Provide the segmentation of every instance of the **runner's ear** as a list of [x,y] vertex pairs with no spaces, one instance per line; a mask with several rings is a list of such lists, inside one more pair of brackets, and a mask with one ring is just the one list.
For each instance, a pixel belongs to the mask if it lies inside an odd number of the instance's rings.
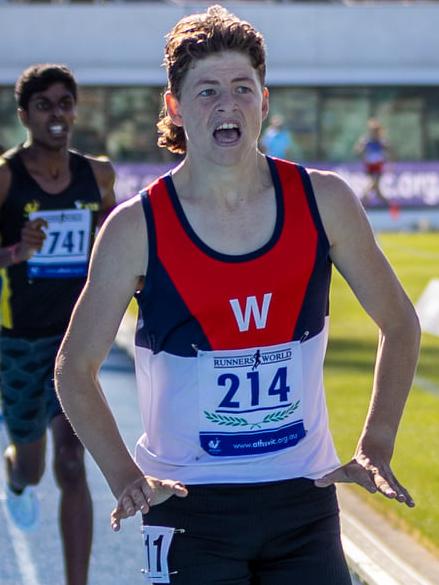
[[264,121],[267,117],[269,112],[269,91],[267,87],[263,87],[262,106],[262,118]]
[[180,113],[180,105],[178,99],[169,90],[165,92],[164,96],[167,112],[171,119],[174,125],[181,127],[183,127],[183,121],[182,117]]
[[20,121],[25,128],[29,127],[28,126],[28,115],[27,111],[22,108],[17,108],[17,115]]

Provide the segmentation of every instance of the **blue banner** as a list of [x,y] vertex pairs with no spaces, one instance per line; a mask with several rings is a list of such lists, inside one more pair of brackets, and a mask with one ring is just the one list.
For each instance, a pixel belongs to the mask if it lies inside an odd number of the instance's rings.
[[[392,162],[385,163],[380,183],[380,187],[384,197],[388,202],[402,209],[407,208],[430,208],[439,207],[439,162],[434,161],[424,162]],[[158,177],[174,167],[177,163],[120,163],[115,165],[117,174],[116,191],[118,200],[122,201],[129,198],[152,182]],[[369,179],[365,173],[361,162],[339,163],[323,163],[297,161],[307,167],[335,171],[346,179],[360,200],[363,200]],[[383,201],[373,196],[364,202],[365,207],[371,209],[384,207]]]

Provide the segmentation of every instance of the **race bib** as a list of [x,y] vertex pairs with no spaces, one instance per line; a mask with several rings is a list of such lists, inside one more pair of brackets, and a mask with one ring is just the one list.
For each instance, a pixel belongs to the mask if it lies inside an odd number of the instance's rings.
[[168,527],[143,525],[142,530],[143,538],[145,549],[146,569],[143,571],[145,575],[147,584],[159,583],[170,584],[170,575],[168,565],[168,553],[176,529]]
[[289,448],[297,444],[305,435],[303,411],[302,357],[300,341],[273,346],[241,350],[225,351],[198,351],[200,443],[202,447],[208,454],[218,457],[253,456]]
[[49,226],[45,228],[46,238],[41,250],[35,254],[28,262],[28,275],[29,279],[38,278],[66,278],[81,277],[87,275],[89,256],[92,218],[90,209],[70,209],[66,210],[36,211],[28,216],[31,220],[39,218],[45,219]]

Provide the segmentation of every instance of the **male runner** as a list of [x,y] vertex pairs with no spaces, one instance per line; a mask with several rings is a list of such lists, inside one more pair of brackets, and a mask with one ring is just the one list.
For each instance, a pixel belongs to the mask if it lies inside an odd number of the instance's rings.
[[368,122],[368,131],[367,135],[360,138],[355,147],[355,151],[362,159],[364,166],[364,170],[369,179],[369,183],[366,187],[363,197],[363,203],[369,203],[372,195],[375,194],[377,198],[387,206],[390,204],[382,193],[380,184],[385,164],[388,158],[390,148],[388,143],[383,136],[383,129],[379,121],[372,117]]
[[[413,507],[413,499],[391,472],[390,463],[399,421],[412,380],[418,353],[419,327],[415,311],[377,245],[361,207],[352,191],[336,174],[305,169],[286,161],[267,157],[256,149],[261,125],[268,112],[268,90],[264,87],[265,53],[263,38],[252,26],[218,6],[180,20],[168,36],[164,57],[169,79],[158,143],[174,152],[186,153],[182,163],[115,212],[99,235],[88,278],[55,364],[57,391],[74,428],[100,466],[118,503],[110,519],[114,530],[119,530],[121,519],[144,512],[144,536],[149,555],[149,581],[186,585],[287,585],[346,585],[351,582],[340,542],[338,510],[333,482],[349,481]],[[328,289],[332,262],[337,266],[381,331],[370,410],[352,460],[340,466],[329,431],[322,380],[327,333]],[[135,292],[140,310],[136,341],[139,400],[144,429],[133,460],[123,442],[97,380],[97,371],[113,340],[126,307]]]
[[37,520],[37,500],[31,487],[40,481],[45,467],[46,428],[51,427],[54,443],[54,472],[61,494],[60,519],[64,550],[67,585],[82,585],[86,583],[92,536],[92,504],[84,470],[83,448],[64,415],[56,396],[53,384],[53,372],[55,357],[74,305],[85,282],[90,251],[98,218],[116,204],[113,189],[114,173],[110,162],[96,159],[68,149],[76,114],[77,84],[70,70],[63,65],[39,64],[25,69],[16,84],[18,115],[28,134],[25,143],[5,153],[0,160],[0,230],[1,237],[0,265],[4,267],[3,274],[1,353],[1,389],[4,415],[11,442],[5,452],[7,505],[13,520],[24,530],[33,528]]

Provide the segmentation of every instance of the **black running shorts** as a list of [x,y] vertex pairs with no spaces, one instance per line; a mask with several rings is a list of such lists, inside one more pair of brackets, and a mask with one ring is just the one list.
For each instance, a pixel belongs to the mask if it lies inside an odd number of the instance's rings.
[[9,436],[14,443],[21,444],[34,442],[44,436],[48,425],[53,418],[63,412],[56,395],[54,384],[54,363],[62,337],[54,336],[35,339],[29,339],[0,336],[0,389],[2,400],[3,412]]
[[188,486],[189,494],[186,498],[173,497],[164,503],[152,508],[143,518],[144,524],[184,529],[184,533],[175,532],[169,552],[168,563],[172,585],[352,585],[341,544],[338,507],[334,486],[317,488],[312,480],[300,478],[291,480],[256,484]]

